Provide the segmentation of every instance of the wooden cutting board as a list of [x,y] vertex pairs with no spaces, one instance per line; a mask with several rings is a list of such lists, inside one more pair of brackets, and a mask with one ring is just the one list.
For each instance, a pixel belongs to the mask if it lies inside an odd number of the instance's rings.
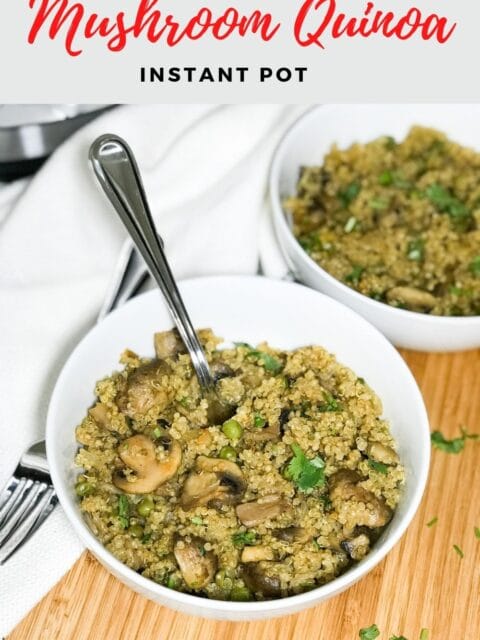
[[[242,623],[216,622],[179,614],[151,602],[136,594],[107,573],[90,554],[85,553],[64,577],[27,616],[9,636],[9,640],[215,640],[288,640],[356,640],[360,629],[376,623],[381,631],[380,640],[389,640],[392,635],[402,635],[409,640],[418,640],[422,629],[429,629],[428,640],[480,640],[480,540],[474,535],[474,527],[480,527],[480,441],[468,440],[463,452],[454,455],[434,450],[430,475],[425,496],[414,520],[402,540],[379,566],[351,589],[319,606],[296,615],[260,622]],[[453,354],[402,353],[419,383],[427,405],[432,430],[440,430],[448,437],[457,437],[462,424],[472,432],[480,433],[480,350]],[[457,544],[465,555],[462,559],[452,546]],[[425,525],[435,517],[439,519],[432,527]]]

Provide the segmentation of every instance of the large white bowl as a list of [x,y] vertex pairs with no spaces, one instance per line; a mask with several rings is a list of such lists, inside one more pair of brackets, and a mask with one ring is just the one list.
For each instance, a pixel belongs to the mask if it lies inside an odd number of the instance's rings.
[[209,327],[228,341],[245,341],[255,344],[266,339],[273,345],[287,349],[310,344],[322,345],[335,354],[340,362],[350,367],[367,381],[383,400],[385,417],[390,420],[392,433],[398,444],[399,455],[406,468],[406,484],[401,502],[390,524],[370,554],[361,562],[333,581],[307,593],[273,601],[239,603],[210,600],[173,591],[139,575],[111,555],[93,535],[82,518],[74,492],[75,478],[78,472],[73,461],[78,446],[74,431],[94,399],[94,383],[118,367],[119,354],[127,347],[145,356],[153,356],[152,336],[155,331],[170,329],[172,322],[160,294],[152,291],[133,299],[92,329],[71,354],[58,379],[50,403],[47,422],[47,451],[52,478],[62,506],[79,537],[103,565],[128,586],[152,600],[186,613],[220,619],[239,620],[256,619],[288,614],[313,605],[346,589],[372,569],[398,541],[412,519],[421,499],[428,472],[430,448],[428,419],[420,392],[407,366],[394,348],[376,329],[355,313],[334,300],[301,285],[253,277],[210,277],[182,282],[180,288],[196,327]]
[[270,172],[270,193],[274,225],[281,248],[291,270],[298,280],[346,304],[374,324],[397,346],[426,351],[450,351],[480,347],[480,317],[441,317],[422,314],[395,308],[364,296],[336,279],[315,263],[300,245],[292,233],[289,220],[282,207],[283,198],[295,193],[301,165],[320,165],[334,142],[343,149],[355,142],[365,143],[381,135],[391,135],[400,140],[404,138],[411,126],[417,124],[436,128],[444,132],[457,143],[480,150],[480,105],[403,105],[333,105],[316,107],[297,120],[287,132],[276,149]]

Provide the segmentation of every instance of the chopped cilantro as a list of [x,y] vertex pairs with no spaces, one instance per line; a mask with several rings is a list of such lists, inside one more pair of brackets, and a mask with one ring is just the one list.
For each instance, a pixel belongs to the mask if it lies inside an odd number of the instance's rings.
[[232,541],[235,547],[242,549],[244,546],[248,546],[255,545],[257,541],[256,537],[256,533],[253,531],[249,531],[245,532],[238,532],[232,535]]
[[141,543],[144,544],[148,543],[151,539],[152,535],[151,533],[144,534],[141,540]]
[[424,240],[421,238],[416,238],[408,243],[407,250],[407,258],[412,261],[422,261],[424,258]]
[[428,629],[424,628],[423,628],[420,633],[419,640],[428,640],[429,633]]
[[430,521],[426,523],[426,526],[430,528],[436,524],[438,520],[438,517],[435,516],[435,517],[430,520]]
[[266,371],[276,374],[280,372],[283,368],[283,364],[276,358],[265,352],[260,351],[255,349],[250,345],[246,343],[233,343],[238,347],[242,347],[248,349],[247,357],[255,359],[264,367]]
[[321,503],[322,501],[325,510],[329,510],[331,508],[332,504],[332,502],[328,494],[322,494],[320,497]]
[[337,412],[342,410],[342,405],[333,395],[326,391],[324,391],[324,402],[319,404],[317,408],[321,412]]
[[478,527],[474,527],[474,533],[477,539],[480,539],[480,528]]
[[127,529],[129,525],[129,519],[130,507],[128,499],[125,495],[120,495],[118,501],[118,519],[122,528]]
[[319,550],[321,548],[317,540],[315,538],[312,540],[312,544],[315,549],[315,550]]
[[357,377],[357,382],[358,382],[364,385],[365,383],[366,385],[366,382],[364,378],[362,377]]
[[356,182],[352,182],[344,189],[338,190],[337,196],[342,204],[343,208],[348,208],[348,207],[358,195],[361,189],[360,184]]
[[157,426],[153,431],[152,433],[153,435],[156,439],[160,438],[162,434],[162,430]]
[[203,519],[199,516],[195,516],[191,518],[191,523],[195,525],[202,525],[203,523]]
[[380,174],[378,179],[378,183],[383,186],[388,186],[392,184],[393,182],[393,175],[391,171],[387,170]]
[[184,408],[188,408],[190,403],[190,400],[186,395],[179,400],[179,402]]
[[287,465],[286,472],[286,477],[294,482],[301,491],[308,491],[317,486],[322,486],[325,482],[324,470],[325,462],[318,456],[312,459],[308,459],[298,444],[294,443],[291,446],[294,456]]
[[358,221],[356,217],[352,216],[347,220],[347,221],[344,227],[345,234],[346,233],[350,233],[357,227]]
[[444,452],[457,454],[463,450],[467,439],[471,439],[476,440],[480,437],[479,434],[469,434],[464,427],[461,430],[462,436],[449,440],[446,439],[441,432],[435,431],[431,433],[431,441],[434,448],[444,451]]
[[389,640],[408,640],[402,635],[403,636],[398,636],[394,635],[389,638]]
[[254,417],[254,427],[259,428],[263,428],[267,423],[266,419],[261,416],[262,415],[256,414]]
[[375,471],[384,475],[388,475],[388,466],[382,463],[369,459],[368,461],[369,467]]
[[383,198],[374,198],[369,201],[369,203],[370,207],[375,210],[385,210],[387,209],[389,205],[389,201]]
[[385,136],[384,141],[385,139],[385,141],[384,145],[387,150],[394,150],[397,145],[397,143],[395,139],[391,136]]
[[462,550],[458,545],[454,544],[453,547],[453,548],[458,555],[463,559],[464,558],[464,554]]
[[471,273],[475,276],[480,277],[480,255],[477,255],[472,261],[469,266],[469,269]]
[[450,190],[438,184],[431,184],[426,190],[426,196],[435,207],[442,213],[447,213],[455,225],[462,229],[467,229],[471,220],[471,214],[464,204],[453,195]]
[[375,640],[380,634],[380,632],[376,624],[374,624],[369,627],[360,629],[359,634],[359,636],[360,640]]
[[345,281],[352,283],[356,287],[359,283],[360,279],[362,275],[365,270],[364,268],[358,265],[357,265],[355,266],[354,266],[351,272],[345,276]]

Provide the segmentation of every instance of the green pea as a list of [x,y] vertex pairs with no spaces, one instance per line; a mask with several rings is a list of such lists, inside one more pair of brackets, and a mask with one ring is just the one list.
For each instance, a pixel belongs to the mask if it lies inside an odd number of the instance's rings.
[[144,531],[143,527],[139,524],[132,524],[128,529],[129,534],[133,537],[136,538],[142,538],[144,533]]
[[233,447],[229,446],[225,446],[223,447],[222,447],[219,453],[219,457],[226,460],[232,460],[232,461],[236,460],[237,456],[237,452],[236,451]]
[[243,433],[243,428],[239,422],[233,419],[230,419],[225,422],[222,427],[222,431],[229,439],[234,440],[238,440],[242,437]]
[[144,497],[137,505],[136,509],[139,515],[143,517],[147,517],[154,508],[154,503],[151,497]]
[[94,489],[94,486],[89,482],[85,480],[82,480],[76,483],[75,489],[77,496],[82,497],[86,496],[92,493]]
[[237,586],[233,587],[230,595],[232,601],[236,601],[240,602],[245,601],[249,601],[251,598],[251,594],[248,588],[244,586],[243,587]]
[[169,575],[166,582],[166,586],[171,589],[177,589],[180,583],[179,579],[178,578],[175,574],[170,574],[172,575]]

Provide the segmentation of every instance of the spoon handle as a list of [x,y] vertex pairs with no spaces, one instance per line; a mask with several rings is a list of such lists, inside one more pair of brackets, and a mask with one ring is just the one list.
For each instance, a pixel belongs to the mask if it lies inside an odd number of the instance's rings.
[[168,263],[162,245],[155,228],[136,161],[132,152],[127,143],[117,135],[105,134],[95,140],[90,149],[90,159],[95,173],[105,193],[115,209],[165,297],[168,306],[180,335],[189,353],[201,387],[207,390],[214,389],[214,381],[202,347],[187,312]]

